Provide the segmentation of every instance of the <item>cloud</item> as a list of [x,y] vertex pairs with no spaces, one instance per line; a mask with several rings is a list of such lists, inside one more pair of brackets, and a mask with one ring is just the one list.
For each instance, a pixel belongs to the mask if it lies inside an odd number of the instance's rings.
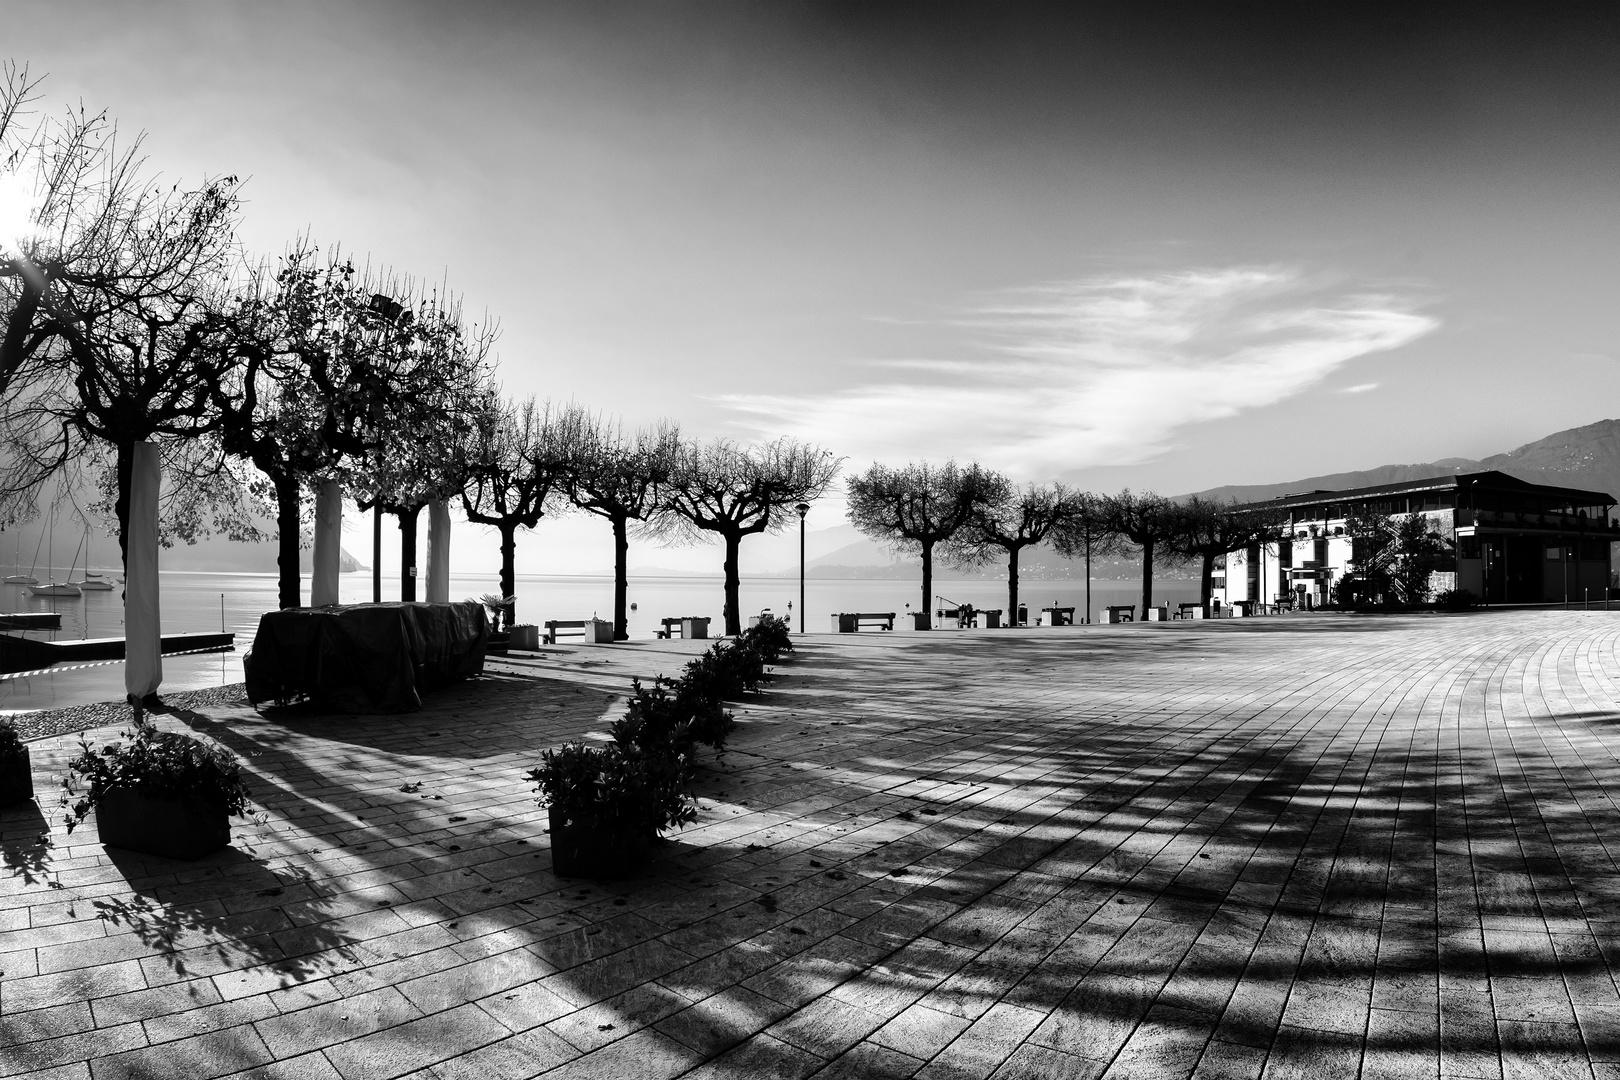
[[859,461],[954,457],[978,459],[1021,477],[1041,478],[1082,467],[1134,464],[1161,454],[1178,428],[1274,404],[1306,390],[1353,358],[1402,346],[1434,330],[1439,323],[1394,295],[1335,293],[1297,271],[1272,267],[1237,267],[1048,284],[1004,293],[944,326],[978,344],[970,360],[921,357],[869,363],[867,380],[838,393],[799,397],[738,394],[722,398],[749,428],[815,440]]
[[1337,392],[1343,394],[1361,394],[1378,388],[1381,384],[1374,382],[1353,385],[1339,389]]

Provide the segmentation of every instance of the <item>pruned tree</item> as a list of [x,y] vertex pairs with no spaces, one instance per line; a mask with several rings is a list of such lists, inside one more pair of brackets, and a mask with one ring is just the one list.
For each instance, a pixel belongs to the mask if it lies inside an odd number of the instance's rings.
[[1211,601],[1214,564],[1219,557],[1257,545],[1264,545],[1280,541],[1287,532],[1287,518],[1267,508],[1219,502],[1194,496],[1177,507],[1177,526],[1172,535],[1166,538],[1166,546],[1177,554],[1200,562],[1200,600],[1207,618]]
[[457,301],[439,292],[417,293],[408,304],[393,297],[413,294],[409,282],[375,293],[371,307],[377,316],[378,336],[368,352],[365,379],[384,404],[385,417],[362,459],[345,461],[346,486],[362,510],[376,507],[398,519],[401,541],[401,599],[415,599],[417,527],[420,512],[435,500],[455,497],[464,484],[458,467],[465,457],[459,448],[470,441],[488,393],[489,355],[496,335],[492,326],[465,325]]
[[1168,499],[1151,492],[1135,494],[1125,488],[1117,495],[1106,498],[1103,505],[1103,518],[1109,530],[1138,547],[1142,555],[1142,619],[1146,619],[1152,604],[1152,592],[1155,551],[1160,544],[1175,536],[1180,525],[1179,507]]
[[989,475],[975,463],[964,468],[949,460],[942,467],[925,461],[894,468],[875,463],[862,474],[850,477],[846,484],[849,519],[861,533],[897,551],[920,554],[922,569],[921,611],[931,611],[935,547],[953,539],[985,502]]
[[518,528],[534,529],[556,498],[565,492],[567,475],[561,463],[567,458],[561,444],[562,430],[549,405],[539,405],[532,396],[519,403],[503,401],[492,388],[482,409],[475,412],[468,439],[457,447],[462,459],[457,471],[462,475],[461,506],[468,521],[494,528],[500,536],[500,590],[504,602],[503,621],[508,630],[516,621],[515,542]]
[[567,497],[579,509],[609,521],[614,536],[614,640],[627,640],[628,536],[631,523],[647,524],[667,508],[670,478],[682,449],[678,426],[666,421],[627,435],[620,424],[574,405],[565,410],[556,444]]
[[221,319],[220,346],[236,359],[231,378],[213,387],[222,443],[229,453],[252,464],[262,478],[251,486],[273,509],[278,533],[278,602],[283,609],[301,606],[299,554],[309,481],[338,476],[345,458],[360,459],[390,416],[389,387],[372,373],[369,360],[375,344],[368,293],[350,263],[336,256],[322,262],[315,247],[302,240],[275,264],[253,267],[243,288]]
[[821,496],[836,476],[841,462],[827,450],[788,438],[743,448],[726,439],[681,445],[673,461],[665,503],[666,512],[653,522],[659,532],[696,538],[707,532],[719,535],[725,545],[725,631],[729,636],[741,633],[739,606],[740,579],[738,560],[740,542],[745,536],[779,530],[798,518],[793,507]]
[[0,74],[0,181],[25,207],[15,235],[0,237],[0,424],[5,429],[3,475],[0,479],[0,517],[12,517],[50,475],[77,463],[89,438],[111,445],[121,548],[126,541],[128,472],[135,442],[194,438],[212,429],[207,386],[222,375],[210,338],[212,308],[234,255],[234,229],[239,200],[237,178],[224,177],[189,188],[160,185],[143,175],[138,138],[123,147],[107,114],[69,110],[60,118],[29,122],[38,84],[25,71],[8,64]]
[[1016,625],[1019,587],[1019,557],[1022,549],[1040,544],[1064,523],[1071,511],[1073,494],[1061,484],[1036,485],[1032,483],[1020,488],[999,473],[985,472],[981,481],[982,497],[963,528],[947,542],[947,550],[955,561],[965,563],[981,562],[1003,555],[1007,561],[1008,591],[1008,625]]
[[1051,542],[1057,553],[1067,558],[1083,557],[1085,569],[1085,614],[1082,621],[1089,624],[1091,613],[1091,564],[1093,558],[1119,554],[1125,545],[1110,523],[1108,515],[1108,499],[1090,492],[1070,492],[1065,513],[1051,533]]

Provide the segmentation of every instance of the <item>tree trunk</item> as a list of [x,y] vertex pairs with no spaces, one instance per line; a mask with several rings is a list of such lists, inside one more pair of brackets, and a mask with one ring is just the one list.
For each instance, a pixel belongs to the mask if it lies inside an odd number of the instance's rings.
[[1201,603],[1204,618],[1209,618],[1211,613],[1210,608],[1212,593],[1212,586],[1213,566],[1215,555],[1211,552],[1205,551],[1202,557],[1201,586]]
[[277,506],[278,552],[278,604],[281,609],[294,609],[301,606],[301,577],[299,563],[300,522],[299,507],[299,488],[296,476],[284,474],[272,478]]
[[728,533],[725,537],[725,595],[724,618],[726,635],[734,637],[741,634],[739,610],[740,578],[738,569],[740,537]]
[[922,610],[928,615],[930,620],[929,625],[932,626],[932,581],[933,577],[932,556],[933,541],[929,540],[922,543]]
[[1152,605],[1153,552],[1154,541],[1150,539],[1142,543],[1143,553],[1142,614],[1143,621],[1148,620],[1148,611]]
[[1018,564],[1019,560],[1019,551],[1018,547],[1008,548],[1008,606],[1007,617],[1004,625],[1011,627],[1017,625],[1019,578]]
[[120,440],[116,445],[117,490],[115,502],[115,511],[118,522],[118,533],[121,557],[121,565],[125,567],[127,580],[128,539],[131,487],[133,479],[134,440]]
[[504,521],[499,525],[501,562],[500,577],[500,591],[503,598],[513,598],[503,605],[504,630],[509,633],[515,622],[516,605],[515,596],[515,533],[518,524],[514,521]]
[[416,583],[417,523],[419,514],[422,507],[418,505],[407,510],[392,511],[398,518],[401,537],[401,601],[410,602],[416,600]]
[[627,564],[628,558],[627,517],[616,513],[611,520],[613,530],[615,562],[614,597],[614,641],[628,640],[627,623]]

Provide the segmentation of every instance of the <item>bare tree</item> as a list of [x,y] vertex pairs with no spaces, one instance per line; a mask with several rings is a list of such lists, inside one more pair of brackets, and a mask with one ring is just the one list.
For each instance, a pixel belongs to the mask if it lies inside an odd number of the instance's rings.
[[[205,182],[196,187],[162,186],[143,176],[138,139],[123,147],[107,114],[68,110],[61,118],[29,123],[38,83],[9,63],[0,74],[0,180],[28,192],[23,235],[0,238],[0,425],[6,429],[0,495],[9,507],[30,502],[40,483],[84,454],[84,438],[105,440],[115,448],[118,489],[127,493],[128,465],[135,441],[193,437],[208,430],[206,382],[219,375],[208,339],[210,292],[218,286],[233,256],[239,185],[233,176]],[[116,498],[123,543],[128,498]]]
[[723,438],[704,444],[684,444],[676,455],[668,487],[667,511],[654,527],[695,537],[707,532],[717,533],[725,544],[725,633],[740,634],[738,553],[742,537],[781,529],[797,518],[794,506],[821,496],[837,474],[841,462],[827,450],[784,437],[765,444],[742,448]]
[[1070,512],[1072,495],[1062,484],[1039,485],[1029,484],[1021,489],[999,473],[984,473],[982,500],[963,527],[946,545],[955,562],[981,562],[1003,553],[1007,560],[1008,588],[1008,625],[1015,625],[1018,611],[1019,557],[1022,550],[1042,542],[1063,524]]
[[664,509],[670,476],[681,451],[678,426],[665,422],[627,434],[617,422],[594,416],[578,406],[566,410],[563,436],[558,440],[568,499],[585,512],[607,519],[613,529],[615,574],[614,595],[614,640],[627,640],[627,595],[628,533],[631,522],[648,523]]
[[1214,564],[1218,557],[1258,544],[1272,543],[1286,533],[1286,520],[1265,509],[1211,501],[1195,496],[1177,507],[1178,525],[1166,542],[1170,549],[1185,557],[1200,559],[1200,596],[1205,616],[1209,616]]
[[922,561],[921,611],[931,611],[934,548],[956,536],[984,500],[987,474],[976,463],[962,469],[952,460],[941,466],[915,461],[897,469],[877,464],[847,481],[848,517],[861,533],[898,551],[919,553]]
[[460,445],[461,504],[468,521],[497,529],[500,537],[500,590],[505,602],[503,621],[508,630],[516,620],[515,541],[517,528],[534,529],[555,497],[565,491],[567,475],[562,466],[559,425],[549,406],[538,405],[532,396],[520,403],[502,401],[492,389],[483,408],[475,413],[468,440]]
[[1157,546],[1175,536],[1180,524],[1179,508],[1168,499],[1151,492],[1135,494],[1126,489],[1118,495],[1106,498],[1102,516],[1109,530],[1138,547],[1142,554],[1142,619],[1146,619],[1152,604],[1152,586],[1155,551]]
[[348,488],[362,510],[377,507],[398,519],[401,536],[401,599],[414,600],[418,517],[431,501],[455,497],[464,484],[458,469],[465,456],[459,448],[469,442],[487,394],[490,350],[496,334],[491,326],[465,326],[458,302],[437,292],[417,294],[409,305],[393,299],[393,295],[411,295],[409,282],[374,294],[373,305],[382,326],[388,327],[367,353],[370,385],[385,404],[385,417],[363,459],[344,463]]
[[1107,498],[1088,492],[1074,492],[1069,495],[1066,513],[1052,532],[1051,539],[1054,549],[1065,558],[1083,557],[1086,575],[1084,621],[1089,623],[1091,618],[1092,558],[1118,554],[1122,546],[1120,535],[1112,529],[1107,516]]

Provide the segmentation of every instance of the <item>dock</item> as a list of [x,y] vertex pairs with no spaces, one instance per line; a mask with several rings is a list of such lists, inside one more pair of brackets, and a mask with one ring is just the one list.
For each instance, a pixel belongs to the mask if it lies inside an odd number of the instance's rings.
[[0,630],[57,630],[61,628],[61,612],[23,612],[21,613],[0,613]]
[[[119,660],[125,658],[125,637],[92,638],[60,641],[47,641],[0,633],[0,655],[12,662],[4,666],[15,668],[19,663],[29,668],[43,668],[56,664],[97,660]],[[164,655],[196,652],[233,650],[235,633],[230,632],[187,632],[162,635],[161,650]]]

